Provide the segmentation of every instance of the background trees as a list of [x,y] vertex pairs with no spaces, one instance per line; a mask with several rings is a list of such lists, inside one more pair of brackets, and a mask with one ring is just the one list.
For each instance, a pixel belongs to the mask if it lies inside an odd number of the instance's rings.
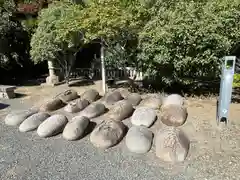
[[[240,31],[239,23],[240,7],[240,3],[236,1],[229,2],[226,0],[217,1],[197,0],[191,1],[185,0],[92,0],[61,0],[57,1],[52,1],[49,6],[42,6],[36,11],[39,16],[37,22],[33,19],[28,19],[24,21],[14,21],[8,24],[9,27],[15,26],[16,32],[28,32],[28,36],[31,37],[31,59],[36,63],[51,60],[57,62],[61,68],[65,73],[65,78],[67,78],[75,61],[77,52],[88,43],[101,43],[105,50],[105,59],[108,67],[133,66],[141,69],[146,76],[157,79],[158,83],[168,86],[171,86],[176,83],[186,85],[204,79],[210,80],[219,78],[221,59],[223,56],[231,54],[232,47],[239,41]],[[24,47],[17,43],[16,46]],[[23,48],[28,52],[28,47]],[[84,59],[80,59],[77,61],[84,61]],[[18,33],[13,36],[17,37]]]
[[152,9],[155,15],[152,16],[151,20],[147,22],[140,34],[139,39],[139,47],[142,51],[139,55],[139,59],[144,65],[146,72],[153,76],[159,77],[158,80],[166,84],[170,85],[174,83],[188,84],[200,79],[206,79],[211,80],[215,79],[219,76],[221,60],[222,57],[229,54],[231,49],[239,39],[240,31],[239,20],[240,7],[238,1],[230,2],[225,0],[221,1],[188,1],[184,0],[176,1],[171,1],[159,0]]

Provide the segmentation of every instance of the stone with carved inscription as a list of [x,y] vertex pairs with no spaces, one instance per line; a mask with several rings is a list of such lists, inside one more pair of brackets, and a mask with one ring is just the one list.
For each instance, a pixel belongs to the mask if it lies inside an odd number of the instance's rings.
[[188,138],[184,133],[183,131],[174,127],[163,127],[165,128],[159,130],[156,136],[155,140],[156,152],[156,156],[162,160],[163,161],[172,163],[181,162],[185,160],[188,154],[190,145],[190,142]]

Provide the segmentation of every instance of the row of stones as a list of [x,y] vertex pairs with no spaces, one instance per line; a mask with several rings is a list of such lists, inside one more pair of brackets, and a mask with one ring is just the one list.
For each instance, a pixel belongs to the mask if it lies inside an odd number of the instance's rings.
[[[80,111],[80,113],[68,121],[64,115],[56,114],[51,116],[45,112],[37,112],[37,110],[30,110],[14,113],[10,113],[5,119],[6,124],[11,125],[19,125],[19,131],[24,132],[37,129],[37,134],[41,137],[48,137],[62,132],[65,139],[70,140],[75,140],[81,138],[86,130],[90,123],[90,119],[102,115],[105,111],[105,105],[109,107],[114,105],[110,110],[104,121],[97,126],[90,135],[90,140],[96,147],[107,148],[111,147],[120,142],[126,133],[127,127],[120,121],[132,115],[131,121],[134,126],[130,128],[126,136],[126,145],[130,151],[138,153],[145,153],[149,151],[152,145],[153,133],[146,127],[150,127],[156,119],[156,114],[153,108],[159,107],[161,102],[159,98],[152,98],[153,103],[148,99],[146,99],[140,103],[141,100],[140,95],[134,94],[130,94],[124,101],[118,90],[105,97],[103,103],[92,103],[97,100],[99,95],[95,90],[90,90],[82,94],[81,97],[73,101],[75,92],[64,93],[60,98],[55,99],[47,103],[40,107],[40,111],[51,111],[60,107],[59,104],[63,102],[66,103],[70,101],[64,110],[68,111],[70,106],[76,108],[73,112]],[[159,130],[156,139],[156,153],[159,158],[166,161],[183,161],[187,154],[189,147],[189,142],[183,132],[175,128],[165,128]],[[183,100],[180,96],[170,95],[165,99],[162,107],[182,107]],[[134,111],[133,106],[140,104],[140,107]],[[179,124],[175,122],[171,125],[178,126]],[[171,119],[174,120],[179,119],[175,117]],[[175,111],[167,111],[171,113]],[[183,124],[184,119],[180,124]]]

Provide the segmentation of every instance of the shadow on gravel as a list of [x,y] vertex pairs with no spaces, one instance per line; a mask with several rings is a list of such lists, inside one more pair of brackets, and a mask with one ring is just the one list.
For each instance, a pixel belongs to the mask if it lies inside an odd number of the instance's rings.
[[85,131],[83,136],[78,139],[78,140],[83,138],[90,134],[94,129],[95,128],[97,124],[94,122],[90,121],[90,122],[86,130]]
[[10,106],[11,105],[5,104],[0,103],[0,110],[4,109]]

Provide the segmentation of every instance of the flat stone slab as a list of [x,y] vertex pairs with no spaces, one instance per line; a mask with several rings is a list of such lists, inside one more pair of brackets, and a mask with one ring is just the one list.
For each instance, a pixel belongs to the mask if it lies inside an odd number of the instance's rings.
[[187,109],[183,106],[179,105],[169,104],[170,105],[162,106],[161,111],[161,120],[165,125],[170,126],[175,126],[175,127],[183,125],[186,121],[188,113],[187,114]]
[[76,116],[72,118],[72,120],[68,122],[63,131],[63,138],[70,141],[76,140],[82,137],[86,129],[89,124],[90,120],[86,117],[82,116]]
[[15,96],[14,90],[16,89],[16,86],[1,85],[0,86],[0,98],[9,99],[15,98],[16,94]]
[[61,133],[63,130],[68,121],[68,118],[67,120],[66,116],[59,114],[55,114],[48,118],[40,124],[37,130],[37,134],[41,137],[45,137],[44,138],[56,135],[59,133]]
[[71,113],[75,113],[79,112],[84,109],[89,105],[89,102],[85,99],[81,100],[83,99],[78,98],[78,99],[72,101],[67,104],[64,108],[65,111]]
[[99,124],[93,131],[90,135],[90,141],[94,146],[99,148],[106,149],[111,147],[115,145],[122,140],[123,136],[125,135],[126,127],[121,121],[107,120],[105,120]]
[[38,112],[36,109],[30,109],[28,110],[24,110],[14,111],[8,114],[5,118],[5,124],[11,126],[16,126],[20,125],[23,121],[32,115]]
[[190,144],[190,142],[186,135],[179,129],[177,129],[173,127],[165,127],[162,129],[160,129],[156,136],[155,140],[156,152],[156,156],[162,160],[162,161],[174,163],[179,162],[181,162],[185,160],[187,156],[189,150]]
[[132,152],[142,154],[142,153],[146,153],[151,149],[153,137],[153,133],[147,128],[143,126],[134,126],[130,128],[126,136],[125,141],[127,148]]
[[82,101],[84,99],[90,102],[91,103],[99,99],[100,97],[99,92],[94,89],[90,89],[90,90],[85,91],[81,96]]
[[20,124],[19,129],[20,132],[25,132],[32,131],[38,128],[39,125],[50,116],[48,113],[42,112],[38,112],[40,113],[33,114],[33,115],[29,117]]
[[134,109],[131,103],[125,100],[120,101],[116,102],[112,108],[111,107],[109,111],[106,115],[110,118],[116,121],[121,121],[131,116],[134,110]]
[[84,110],[79,113],[80,116],[84,116],[90,118],[88,119],[94,118],[103,114],[104,112],[105,114],[106,109],[105,105],[101,103],[93,103],[91,104],[84,109]]
[[151,108],[147,107],[140,107],[136,109],[133,114],[131,118],[131,123],[134,125],[139,126],[143,125],[144,126],[149,127],[153,124],[157,117],[155,110]]

